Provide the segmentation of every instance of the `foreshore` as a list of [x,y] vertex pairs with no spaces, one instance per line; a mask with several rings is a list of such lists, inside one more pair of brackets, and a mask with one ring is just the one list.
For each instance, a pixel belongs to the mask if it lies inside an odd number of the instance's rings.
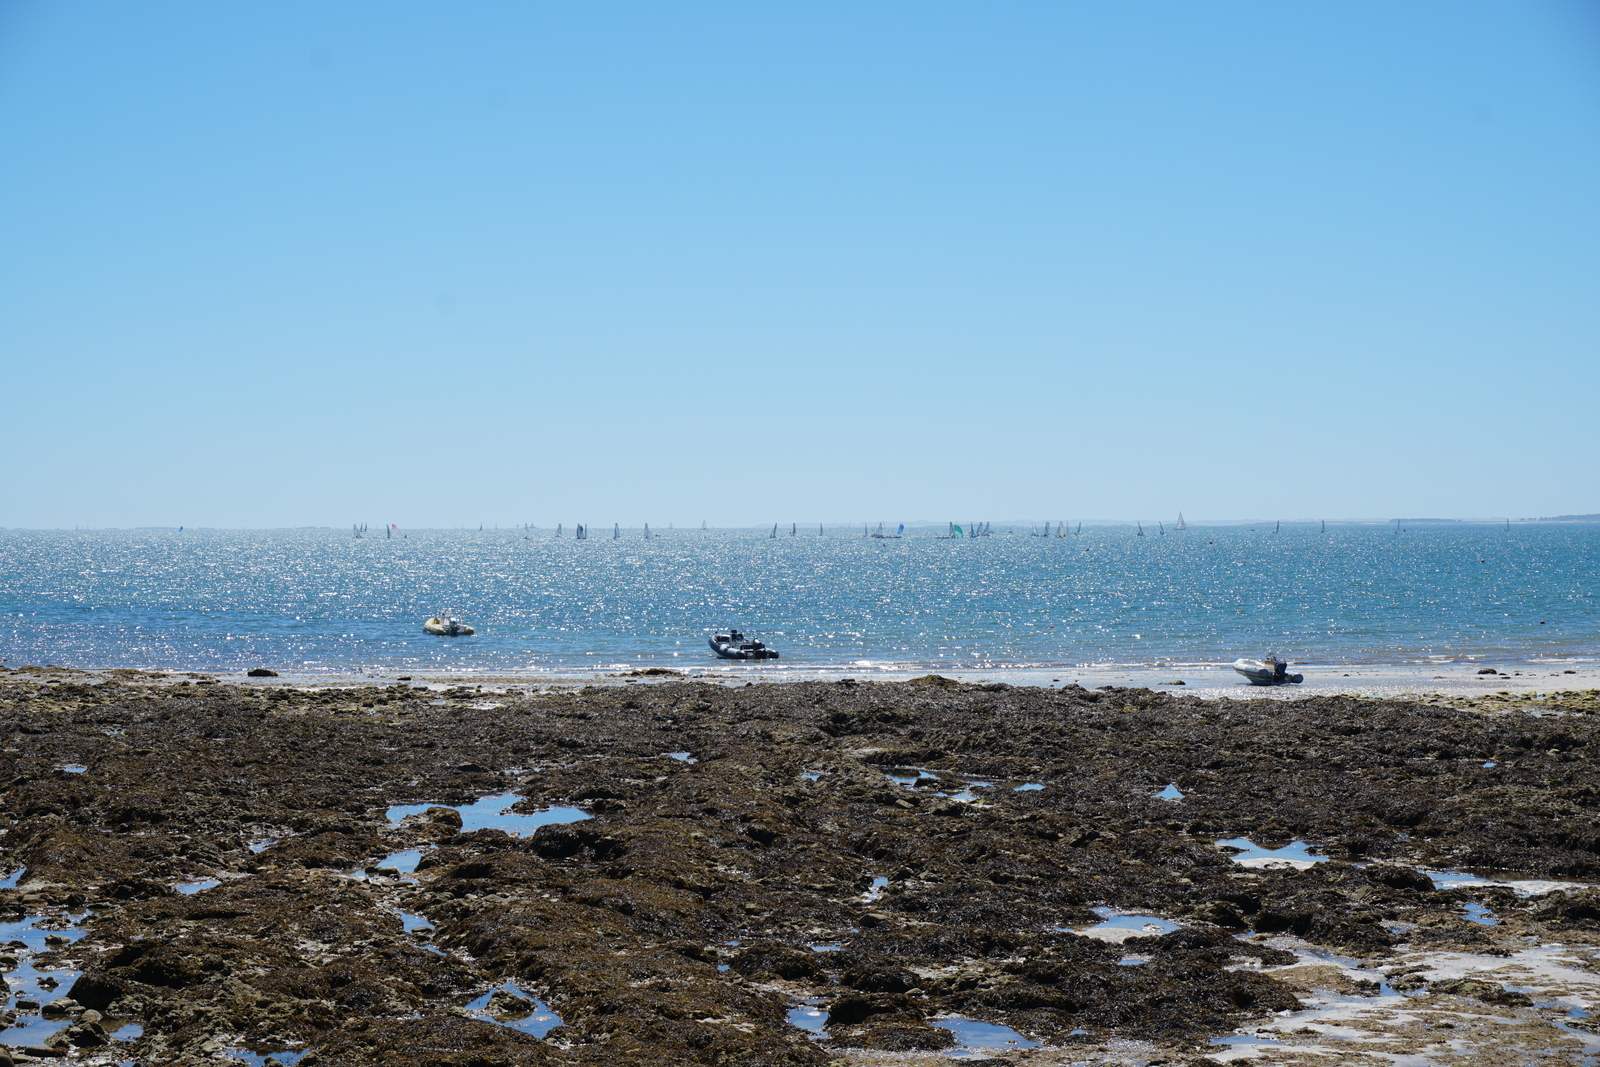
[[1522,673],[1379,695],[1370,676],[1270,690],[1173,674],[1055,675],[1021,686],[994,672],[895,681],[867,675],[770,684],[775,672],[731,665],[696,678],[618,670],[605,679],[497,676],[261,677],[45,667],[1,671],[0,914],[14,940],[3,1041],[25,1057],[95,1064],[214,1064],[268,1056],[307,1067],[382,1063],[912,1065],[983,1062],[1026,1065],[1381,1062],[1577,1064],[1600,1053],[1587,1013],[1600,1010],[1599,696],[1586,675]]
[[[1016,686],[1060,687],[1074,684],[1091,689],[1107,686],[1178,689],[1207,698],[1253,699],[1351,695],[1379,699],[1405,698],[1470,699],[1600,690],[1600,663],[1588,661],[1469,663],[1434,665],[1291,665],[1291,672],[1303,674],[1304,682],[1272,687],[1254,686],[1225,664],[1165,666],[1009,667],[934,669],[867,662],[839,666],[811,667],[776,662],[738,663],[708,659],[702,663],[662,665],[658,660],[580,670],[532,669],[522,671],[394,668],[297,670],[263,663],[273,674],[268,678],[251,678],[246,670],[193,670],[170,667],[139,668],[147,680],[208,678],[223,682],[321,687],[359,685],[403,680],[421,686],[481,685],[499,689],[531,689],[686,678],[718,684],[773,683],[852,680],[867,682],[904,682],[933,673],[971,684],[998,682]],[[31,673],[65,672],[92,677],[115,677],[129,670],[12,664],[10,670]]]

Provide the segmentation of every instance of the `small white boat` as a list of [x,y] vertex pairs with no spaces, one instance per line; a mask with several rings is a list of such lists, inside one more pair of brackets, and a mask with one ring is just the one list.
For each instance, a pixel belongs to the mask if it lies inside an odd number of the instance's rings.
[[1267,686],[1303,682],[1304,678],[1302,674],[1287,674],[1287,662],[1270,654],[1262,660],[1242,658],[1235,661],[1232,666],[1235,671],[1245,677],[1254,685]]

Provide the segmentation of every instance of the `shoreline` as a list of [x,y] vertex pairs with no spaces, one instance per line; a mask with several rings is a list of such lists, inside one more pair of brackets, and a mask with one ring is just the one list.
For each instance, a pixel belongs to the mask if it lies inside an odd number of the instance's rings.
[[890,664],[859,664],[825,667],[711,661],[694,666],[668,667],[653,663],[573,670],[503,670],[339,669],[320,671],[275,670],[273,677],[252,678],[243,670],[190,670],[182,667],[86,668],[63,665],[0,665],[0,673],[28,675],[59,673],[122,680],[211,680],[238,684],[319,688],[399,682],[418,688],[443,689],[472,684],[494,691],[535,690],[587,685],[613,685],[685,680],[727,685],[799,683],[820,681],[901,682],[934,674],[965,683],[1000,683],[1022,687],[1057,688],[1075,684],[1087,689],[1114,687],[1165,689],[1210,699],[1284,699],[1344,695],[1371,699],[1426,698],[1455,700],[1565,693],[1589,693],[1600,689],[1600,663],[1503,663],[1493,675],[1480,674],[1481,665],[1293,666],[1306,677],[1303,683],[1269,687],[1252,685],[1227,666],[1097,666],[1077,668],[995,668],[930,670]]

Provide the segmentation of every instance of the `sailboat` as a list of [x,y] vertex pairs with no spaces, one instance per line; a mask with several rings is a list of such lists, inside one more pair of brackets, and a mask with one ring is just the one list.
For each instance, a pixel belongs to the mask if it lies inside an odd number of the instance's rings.
[[620,539],[620,528],[619,524],[614,524],[614,539]]
[[654,535],[651,534],[647,521],[644,525],[644,539],[653,539]]
[[561,523],[558,523],[558,527],[555,536],[559,538],[563,537],[563,527]]
[[367,528],[367,524],[363,523],[361,525],[353,524],[354,538],[363,538]]
[[1081,536],[1081,530],[1082,526],[1081,521],[1077,524],[1075,534]]
[[1158,536],[1164,536],[1164,524],[1158,519]]
[[1144,537],[1144,532],[1142,529],[1142,524],[1136,520],[1136,524],[1138,527],[1137,536]]
[[1281,531],[1281,520],[1275,522],[1275,526],[1274,533],[1276,534]]
[[769,539],[776,539],[777,535],[777,524],[775,523],[772,529]]
[[1326,524],[1325,520],[1321,520],[1321,528],[1320,532],[1325,533],[1326,531]]
[[1187,528],[1183,515],[1180,510],[1177,522],[1175,526],[1175,531],[1185,531]]
[[707,529],[706,520],[703,519],[701,527],[700,526],[701,531],[705,531]]
[[819,522],[819,537],[824,536],[823,529],[823,524]]
[[797,536],[797,524],[792,523],[791,536]]

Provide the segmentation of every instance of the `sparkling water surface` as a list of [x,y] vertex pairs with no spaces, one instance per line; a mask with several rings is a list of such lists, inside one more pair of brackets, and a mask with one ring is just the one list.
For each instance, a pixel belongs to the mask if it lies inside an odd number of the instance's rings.
[[[733,625],[783,651],[780,665],[804,668],[899,666],[928,670],[1215,663],[1269,650],[1311,664],[1406,664],[1484,658],[1499,663],[1593,657],[1600,646],[1597,600],[1600,525],[1533,524],[1514,526],[1412,526],[1399,536],[1382,526],[1202,527],[1136,536],[1131,528],[1095,527],[1064,538],[1008,534],[976,539],[941,539],[942,529],[912,529],[900,540],[878,540],[841,530],[771,538],[763,531],[626,531],[620,540],[555,538],[552,531],[416,531],[391,539],[332,531],[0,531],[0,663],[237,671],[261,664],[293,672],[613,669],[654,665],[687,668],[711,664],[706,636]],[[447,606],[459,608],[477,635],[441,639],[422,633],[422,620]]]

